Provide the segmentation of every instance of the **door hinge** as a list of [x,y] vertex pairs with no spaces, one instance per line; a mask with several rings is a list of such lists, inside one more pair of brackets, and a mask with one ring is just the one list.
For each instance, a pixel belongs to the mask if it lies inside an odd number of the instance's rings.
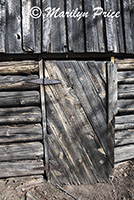
[[35,84],[44,85],[44,86],[47,85],[52,85],[61,84],[61,81],[60,80],[56,80],[45,78],[41,79],[37,79],[29,80],[27,82]]

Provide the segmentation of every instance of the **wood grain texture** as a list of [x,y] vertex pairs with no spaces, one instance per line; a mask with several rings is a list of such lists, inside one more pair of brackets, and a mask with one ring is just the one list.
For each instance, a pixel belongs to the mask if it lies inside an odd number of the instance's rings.
[[38,73],[38,62],[34,61],[30,60],[32,61],[28,60],[30,61],[24,61],[12,62],[14,61],[10,62],[0,62],[0,74],[3,75],[12,75],[10,74],[14,75],[19,74],[21,75],[26,74],[24,75],[28,74],[27,75]]
[[22,125],[19,124],[18,126],[14,125],[15,126],[0,126],[0,141],[1,145],[3,143],[11,143],[20,142],[33,141],[37,141],[42,140],[42,129],[41,124],[37,124],[29,125],[28,124]]
[[0,178],[15,177],[26,176],[35,175],[33,176],[38,175],[42,175],[44,174],[43,165],[44,167],[43,160],[39,159],[41,160],[36,161],[38,160],[26,160],[10,162],[1,162],[0,165],[0,169],[1,173],[0,174]]
[[134,114],[134,99],[127,99],[123,100],[125,99],[121,99],[119,100],[118,101],[118,113],[121,114]]
[[38,79],[38,75],[21,76],[13,75],[15,76],[11,75],[13,76],[9,75],[5,76],[0,75],[0,91],[4,91],[19,90],[31,90],[38,89],[39,87],[39,85],[30,83],[28,82],[29,80]]
[[124,130],[116,131],[115,136],[115,145],[116,147],[119,146],[131,144],[134,144],[134,129],[126,129],[128,130]]
[[0,0],[0,53],[4,53],[6,51],[5,48],[5,43],[6,29],[6,1],[4,0]]
[[0,95],[0,107],[7,107],[24,106],[39,106],[40,104],[40,95],[38,91],[22,91],[18,92],[1,92]]
[[109,1],[104,1],[104,7],[105,11],[110,12],[108,11],[120,12],[120,17],[116,18],[108,17],[105,18],[106,34],[107,45],[107,49],[109,52],[113,52],[117,53],[121,52],[123,53],[125,51],[124,42],[123,28],[122,13],[122,6],[120,0],[115,1],[111,0]]
[[134,84],[134,71],[122,71],[118,72],[118,83],[125,84]]
[[[105,87],[106,67],[105,63],[99,63],[98,66],[96,62],[57,61],[45,61],[46,70],[45,73],[47,77],[51,77],[53,79],[58,79],[61,81],[61,85],[50,86],[46,86],[47,116],[47,124],[49,136],[48,137],[49,145],[51,181],[68,184],[92,183],[99,182],[106,180],[112,168],[108,159],[110,158],[109,152],[110,147],[107,148],[109,138],[108,133],[107,124],[105,124],[106,120],[106,112],[104,104],[105,100]],[[100,136],[102,132],[103,137]]]
[[66,39],[66,35],[65,18],[63,17],[59,17],[55,18],[54,16],[50,17],[45,16],[47,15],[45,14],[49,12],[50,11],[46,11],[46,8],[50,7],[51,8],[60,8],[60,11],[57,13],[64,11],[64,6],[65,8],[64,1],[65,0],[56,0],[58,1],[50,0],[44,0],[42,1],[43,11],[43,30],[42,34],[43,40],[43,49],[42,47],[43,52],[51,52],[55,53],[62,52],[66,51],[65,47],[67,46]]
[[[49,180],[50,179],[49,174],[49,155],[48,150],[49,152],[48,148],[49,150],[48,143],[48,139],[47,124],[47,120],[46,105],[46,96],[45,89],[43,85],[40,85],[40,89],[41,103],[41,109],[42,113],[41,111],[42,119],[42,134],[43,132],[42,136],[44,151],[44,156],[46,171],[47,180]],[[39,65],[39,75],[40,79],[44,78],[45,73],[44,66],[45,68],[43,60],[40,60]]]
[[40,53],[41,51],[41,18],[35,19],[32,16],[31,18],[30,12],[33,7],[36,6],[40,7],[40,1],[38,0],[35,1],[37,2],[22,0],[22,22],[23,40],[23,50],[26,52],[31,52]]
[[118,85],[118,98],[121,99],[121,98],[124,99],[134,99],[134,84],[120,84],[122,85]]
[[111,122],[114,118],[117,112],[117,65],[109,62],[107,66],[108,76],[108,122]]
[[85,18],[86,42],[86,51],[89,52],[104,52],[105,50],[104,32],[104,27],[103,20],[102,16],[96,17],[94,19],[94,13],[93,9],[96,7],[101,7],[101,1],[99,0],[96,1],[92,0],[88,1],[84,0],[84,9],[86,13],[87,11],[89,15],[88,18]]
[[6,3],[6,20],[7,18],[6,25],[6,52],[9,53],[22,53],[22,37],[21,30],[22,32],[21,25],[21,8],[20,1],[16,0],[7,0]]
[[26,124],[33,123],[40,123],[41,121],[41,111],[39,107],[18,107],[14,108],[0,108],[0,125],[15,124],[23,124],[28,123]]
[[125,36],[125,41],[126,49],[126,53],[132,53],[134,49],[133,46],[133,38],[131,26],[131,23],[134,23],[132,22],[133,20],[131,18],[131,7],[132,9],[131,1],[123,0],[123,7],[124,11],[123,9],[124,16],[124,20]]
[[32,160],[36,159],[37,160],[39,158],[43,158],[43,145],[39,142],[32,142],[30,143],[18,143],[17,145],[17,143],[5,145],[0,145],[0,161],[4,161],[23,160],[34,159]]
[[134,144],[129,144],[131,145],[126,145],[118,147],[115,148],[115,163],[117,163],[129,160],[134,158]]
[[[69,17],[67,19],[67,26],[68,34],[67,32],[68,38],[68,45],[69,51],[78,52],[84,52],[85,50],[84,33],[84,25],[83,16],[78,22],[77,18],[73,18]],[[67,12],[69,12],[78,8],[78,11],[83,12],[83,9],[82,0],[77,0],[73,1],[71,0],[67,0],[66,3],[66,8]]]
[[[117,40],[114,40],[114,25],[115,27],[114,23],[114,19],[112,18],[105,18],[106,33],[107,45],[107,50],[110,52],[114,52],[115,48],[118,52],[117,48],[118,48],[116,41],[117,43]],[[113,9],[113,4],[114,2],[110,0],[111,1],[104,1],[104,6],[105,10],[108,10]]]

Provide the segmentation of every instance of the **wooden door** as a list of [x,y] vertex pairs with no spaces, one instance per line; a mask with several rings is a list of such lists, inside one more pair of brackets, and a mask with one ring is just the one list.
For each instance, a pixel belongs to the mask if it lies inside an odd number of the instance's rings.
[[113,131],[109,128],[108,119],[108,103],[107,94],[108,86],[107,67],[108,67],[106,62],[83,61],[45,61],[44,65],[45,69],[45,77],[52,79],[57,79],[61,81],[61,84],[48,86],[45,87],[46,94],[47,124],[49,151],[49,164],[50,170],[49,177],[51,181],[55,183],[70,184],[93,183],[107,181],[108,177],[112,170],[113,165],[114,139]]

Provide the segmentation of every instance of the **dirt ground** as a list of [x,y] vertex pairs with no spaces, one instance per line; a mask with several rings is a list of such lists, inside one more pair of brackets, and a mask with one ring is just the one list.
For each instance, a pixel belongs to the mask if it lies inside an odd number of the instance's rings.
[[110,178],[110,182],[106,184],[87,185],[73,186],[66,186],[62,189],[66,190],[64,192],[59,186],[55,186],[47,183],[45,182],[44,181],[42,177],[38,177],[34,178],[33,177],[23,178],[15,178],[0,180],[0,200],[74,200],[128,200],[134,200],[134,160],[132,161],[126,162],[116,166],[114,172],[113,176]]

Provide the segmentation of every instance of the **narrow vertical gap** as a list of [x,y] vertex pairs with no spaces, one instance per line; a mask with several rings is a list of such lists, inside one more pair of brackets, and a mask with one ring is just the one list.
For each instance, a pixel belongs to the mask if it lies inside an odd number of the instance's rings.
[[[103,25],[103,32],[105,45],[105,53],[107,51],[108,53],[108,44],[107,40],[106,27],[106,21],[104,17],[102,17]],[[104,10],[105,10],[104,1],[105,0],[101,0],[101,6],[103,9]]]
[[[86,37],[87,39],[86,30],[86,19],[87,18],[83,17],[83,22],[84,36],[84,51],[87,52]],[[84,2],[85,4],[84,0],[82,0],[82,12],[85,12],[85,9]]]
[[22,0],[20,0],[20,10],[21,24],[21,40],[22,52],[23,50],[23,23],[22,19],[23,21],[22,10]]
[[40,45],[41,49],[40,50],[42,54],[43,50],[43,5],[42,0],[40,0],[40,7],[42,12],[41,19],[41,23],[40,21],[41,25],[41,44]]
[[[66,14],[65,16],[65,22],[66,36],[66,43],[67,47],[65,48],[67,48],[67,52],[69,52],[69,44],[68,31],[69,31],[68,28],[68,20]],[[65,14],[67,11],[67,0],[64,0],[64,8]]]
[[123,34],[124,44],[124,48],[126,54],[126,45],[125,32],[125,26],[124,15],[124,11],[123,2],[124,1],[120,0],[121,12],[122,24]]

